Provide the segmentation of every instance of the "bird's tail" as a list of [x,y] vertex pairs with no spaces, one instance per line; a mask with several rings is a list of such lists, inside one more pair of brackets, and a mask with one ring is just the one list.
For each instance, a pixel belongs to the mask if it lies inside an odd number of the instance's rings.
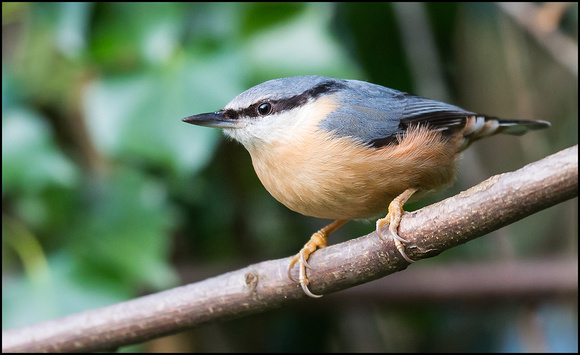
[[493,117],[479,116],[472,116],[467,118],[467,123],[462,131],[467,144],[464,148],[465,148],[474,141],[496,134],[522,135],[531,130],[536,130],[548,128],[551,124],[547,121],[535,120],[515,120],[501,119]]

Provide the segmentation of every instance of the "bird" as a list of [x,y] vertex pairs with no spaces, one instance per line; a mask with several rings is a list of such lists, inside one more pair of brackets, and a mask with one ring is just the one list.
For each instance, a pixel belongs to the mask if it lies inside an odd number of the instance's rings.
[[[409,263],[415,262],[405,252],[405,240],[398,235],[398,227],[404,212],[403,207],[410,198],[417,199],[452,184],[455,177],[457,163],[462,151],[475,141],[497,134],[522,135],[528,131],[548,128],[551,124],[547,121],[502,119],[473,112],[453,105],[363,81],[314,75],[306,75],[269,80],[240,93],[221,110],[186,117],[181,121],[200,126],[221,128],[226,136],[241,143],[249,152],[255,172],[265,188],[276,199],[290,209],[303,215],[335,220],[331,224],[317,231],[297,254],[289,260],[288,277],[299,285],[309,297],[322,297],[310,291],[306,269],[312,269],[307,260],[313,252],[328,245],[328,236],[350,220],[367,220],[377,218],[375,227],[379,238],[386,241],[390,235],[402,257]],[[292,270],[297,263],[299,267],[299,280],[292,277]],[[388,224],[388,233],[382,228]]]

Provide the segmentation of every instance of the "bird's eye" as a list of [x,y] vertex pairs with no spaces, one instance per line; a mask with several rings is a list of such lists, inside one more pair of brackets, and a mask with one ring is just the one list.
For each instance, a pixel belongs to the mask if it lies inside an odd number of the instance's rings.
[[260,115],[265,116],[271,113],[272,111],[272,104],[268,102],[264,102],[257,107],[257,110]]

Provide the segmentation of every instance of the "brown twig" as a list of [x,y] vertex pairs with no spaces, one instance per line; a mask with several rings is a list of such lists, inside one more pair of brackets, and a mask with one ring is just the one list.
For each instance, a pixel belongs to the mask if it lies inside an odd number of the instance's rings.
[[[288,258],[256,264],[196,283],[103,308],[84,312],[22,328],[3,331],[2,338],[3,352],[41,352],[104,351],[174,333],[212,321],[221,321],[277,307],[288,301],[305,297],[301,289],[286,276]],[[578,150],[574,146],[512,172],[495,176],[468,190],[438,203],[404,215],[399,230],[401,237],[408,239],[407,252],[412,258],[419,259],[435,256],[445,250],[476,238],[546,208],[574,197],[578,195]],[[314,269],[309,275],[312,291],[319,294],[329,293],[373,280],[404,269],[408,266],[391,242],[383,244],[375,233],[316,251],[309,260]]]
[[[535,258],[531,260],[513,259],[473,262],[455,262],[442,265],[429,265],[429,267],[411,267],[403,273],[395,273],[388,277],[334,294],[328,298],[332,303],[324,306],[330,307],[354,301],[386,303],[390,305],[399,304],[422,304],[445,301],[476,302],[479,307],[484,303],[495,304],[502,299],[536,301],[554,296],[566,299],[575,299],[578,295],[578,260],[576,255],[565,256],[559,255],[549,258]],[[317,303],[311,303],[307,306],[312,306]]]

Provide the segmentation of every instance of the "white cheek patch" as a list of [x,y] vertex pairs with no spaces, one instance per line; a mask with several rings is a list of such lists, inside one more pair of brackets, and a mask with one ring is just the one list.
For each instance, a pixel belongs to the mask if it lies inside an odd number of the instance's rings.
[[304,108],[296,108],[296,109],[285,111],[279,114],[274,114],[262,117],[241,118],[237,128],[233,129],[224,129],[225,134],[237,140],[247,148],[266,143],[271,143],[285,140],[293,136],[294,132],[301,126],[308,117]]
[[243,144],[248,150],[258,147],[263,144],[271,144],[280,142],[295,141],[297,138],[305,136],[318,128],[318,124],[338,107],[333,99],[332,95],[328,95],[309,102],[299,107],[279,113],[275,113],[267,116],[255,117],[240,117],[238,127],[234,129],[224,129],[224,133]]

